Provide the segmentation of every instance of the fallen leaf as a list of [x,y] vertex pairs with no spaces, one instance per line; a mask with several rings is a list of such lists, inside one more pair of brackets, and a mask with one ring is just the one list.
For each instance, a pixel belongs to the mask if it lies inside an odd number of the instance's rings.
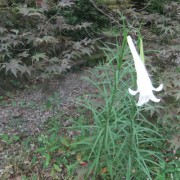
[[84,161],[78,163],[82,166],[87,166],[89,164],[86,162],[82,162]]
[[81,160],[81,155],[79,154],[77,154],[76,158],[79,163]]
[[101,169],[101,174],[103,174],[107,172],[107,167],[105,167]]

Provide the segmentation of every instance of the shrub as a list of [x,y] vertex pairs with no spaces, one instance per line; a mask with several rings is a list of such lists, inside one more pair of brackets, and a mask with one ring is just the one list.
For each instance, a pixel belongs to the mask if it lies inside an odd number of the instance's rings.
[[81,55],[85,55],[89,56],[95,49],[94,43],[97,40],[88,38],[88,37],[74,41],[73,37],[70,34],[74,31],[78,31],[82,29],[86,29],[90,27],[91,23],[86,22],[82,22],[81,24],[72,25],[66,23],[66,18],[62,15],[61,11],[69,11],[71,10],[69,6],[73,6],[75,3],[63,3],[61,2],[55,6],[49,7],[49,9],[36,8],[25,5],[19,5],[8,8],[8,13],[6,9],[2,17],[3,20],[0,29],[0,67],[1,73],[12,74],[17,77],[21,75],[27,75],[31,76],[36,79],[41,78],[48,78],[55,74],[59,74],[67,69],[69,69],[73,61],[77,60]]

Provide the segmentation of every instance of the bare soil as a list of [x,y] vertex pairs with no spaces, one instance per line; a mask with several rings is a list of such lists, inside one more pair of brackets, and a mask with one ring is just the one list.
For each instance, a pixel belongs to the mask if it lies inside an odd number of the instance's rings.
[[88,71],[84,70],[84,71],[73,72],[69,72],[65,75],[60,78],[56,78],[48,82],[43,83],[38,85],[34,89],[32,88],[26,89],[22,91],[17,91],[12,93],[1,102],[0,107],[0,134],[11,131],[15,131],[23,133],[30,135],[40,131],[45,121],[49,118],[60,112],[64,113],[68,110],[68,113],[75,113],[73,110],[76,105],[76,98],[92,92],[93,88],[87,81],[83,80],[83,76],[84,77],[89,75]]

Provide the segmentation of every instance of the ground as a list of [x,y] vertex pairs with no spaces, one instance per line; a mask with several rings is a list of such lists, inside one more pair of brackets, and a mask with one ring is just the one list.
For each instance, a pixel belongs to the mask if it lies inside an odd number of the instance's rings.
[[[89,75],[88,70],[82,70],[84,71],[73,72],[69,72],[64,76],[60,78],[56,78],[48,82],[35,86],[35,88],[26,89],[22,91],[17,91],[10,96],[1,104],[0,109],[0,134],[4,134],[17,135],[23,138],[32,135],[37,134],[43,130],[45,123],[49,118],[54,116],[59,113],[68,114],[75,116],[78,116],[76,109],[76,98],[87,94],[93,91],[93,88],[87,81],[83,80],[83,77]],[[0,143],[0,175],[3,171],[7,154],[16,152],[18,149],[17,147],[13,148],[7,149]],[[64,121],[63,124],[64,126],[68,125],[69,121]]]
[[59,111],[66,111],[72,109],[75,105],[75,99],[78,97],[90,92],[92,88],[89,83],[88,83],[82,78],[89,73],[86,71],[81,71],[77,72],[71,72],[67,73],[64,77],[54,79],[48,82],[40,84],[34,89],[26,89],[22,92],[18,91],[14,93],[11,97],[7,98],[0,107],[0,133],[7,131],[12,128],[24,133],[29,134],[33,134],[39,131],[43,123],[50,117],[54,116],[54,113],[57,113]]

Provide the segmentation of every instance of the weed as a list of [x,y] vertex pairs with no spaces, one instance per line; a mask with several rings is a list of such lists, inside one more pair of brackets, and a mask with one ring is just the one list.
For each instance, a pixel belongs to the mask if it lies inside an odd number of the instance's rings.
[[18,141],[20,138],[18,135],[11,135],[13,136],[6,134],[0,134],[0,140],[6,144],[7,145],[9,145],[13,143]]

